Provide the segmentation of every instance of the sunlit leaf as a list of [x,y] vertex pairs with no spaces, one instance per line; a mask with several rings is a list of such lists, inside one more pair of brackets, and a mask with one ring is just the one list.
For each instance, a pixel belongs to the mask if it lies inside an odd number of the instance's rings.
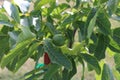
[[14,1],[19,7],[22,13],[26,13],[29,9],[30,5],[30,2],[26,0],[14,0]]
[[119,3],[119,0],[108,0],[107,6],[108,8],[109,14],[110,16],[116,11],[118,3]]
[[120,54],[118,53],[117,52],[114,56],[114,58],[116,66],[115,66],[119,73],[120,73],[120,60],[119,62],[120,58]]
[[11,61],[18,55],[20,54],[18,53],[22,53],[20,52],[26,48],[23,47],[25,47],[29,44],[30,44],[33,39],[29,39],[27,40],[22,42],[16,45],[16,47],[14,49],[10,50],[10,52],[2,58],[1,65],[2,69],[3,68]]
[[54,2],[56,1],[54,0],[38,0],[36,1],[35,10],[37,10],[41,9],[42,6],[49,3]]
[[3,6],[6,11],[9,15],[10,16],[17,22],[20,23],[19,11],[18,10],[16,6],[10,2],[8,1],[4,1],[4,2]]
[[1,20],[0,19],[0,24],[3,25],[10,26],[8,27],[12,27],[15,26],[11,23],[7,21]]
[[112,75],[112,71],[109,66],[110,65],[104,64],[102,73],[101,80],[114,80],[113,73]]

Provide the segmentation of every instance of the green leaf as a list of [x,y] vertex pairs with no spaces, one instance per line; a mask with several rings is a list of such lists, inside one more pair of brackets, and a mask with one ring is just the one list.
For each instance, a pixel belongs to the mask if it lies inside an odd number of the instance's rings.
[[120,58],[120,54],[118,53],[117,52],[114,56],[115,63],[116,65],[115,66],[118,72],[120,73],[120,60],[119,62]]
[[9,50],[9,36],[8,35],[2,36],[2,34],[0,34],[0,63],[1,61],[1,60],[5,53],[7,53]]
[[46,25],[49,30],[53,35],[57,33],[53,24],[49,22],[47,22]]
[[14,48],[16,44],[18,37],[18,36],[20,33],[20,31],[10,31],[12,32],[8,32],[9,36],[10,36],[9,41],[9,46],[12,48]]
[[101,69],[99,64],[96,58],[95,57],[88,54],[85,54],[81,53],[82,58],[87,62],[87,64],[91,65],[91,67],[98,73],[96,74],[100,74],[101,73]]
[[9,20],[7,16],[5,14],[0,12],[0,20],[3,20],[8,21]]
[[49,70],[45,73],[44,78],[44,80],[52,80],[50,79],[54,76],[52,75],[55,75],[56,71],[57,72],[60,67],[59,65],[55,64],[51,64],[48,69]]
[[33,42],[33,39],[30,39],[26,40],[17,44],[15,48],[11,50],[10,51],[8,54],[3,57],[0,65],[1,65],[1,68],[3,68],[17,56],[20,55],[21,51],[25,49],[24,47],[25,47],[31,43],[32,40]]
[[74,14],[75,15],[70,15],[64,19],[61,26],[64,26],[69,25],[73,22],[75,21],[76,15]]
[[104,3],[110,0],[100,0],[100,3]]
[[107,4],[107,6],[109,13],[110,17],[116,10],[119,2],[119,0],[109,0]]
[[55,18],[60,19],[61,17],[62,11],[63,13],[66,9],[70,8],[70,5],[66,4],[67,3],[63,3],[54,8],[52,12],[51,11],[51,16]]
[[85,80],[84,79],[85,68],[85,64],[81,56],[79,56],[78,60],[82,65],[82,75],[81,80]]
[[77,8],[79,7],[81,0],[76,0],[76,3],[74,7]]
[[120,46],[117,42],[112,39],[114,38],[110,38],[110,43],[108,47],[113,51],[116,52],[120,53]]
[[21,0],[23,1],[18,0],[14,0],[14,4],[15,2],[17,6],[18,6],[22,13],[26,13],[29,9],[30,5],[30,2],[27,0]]
[[42,6],[49,3],[55,2],[55,0],[37,0],[35,4],[35,10],[37,10],[41,9]]
[[113,73],[116,80],[120,80],[120,76],[119,72],[115,69],[113,69]]
[[73,58],[71,57],[70,59],[72,63],[72,68],[73,66],[72,70],[70,70],[64,69],[62,73],[62,80],[69,80],[77,73],[76,64]]
[[8,1],[4,1],[4,2],[3,6],[6,11],[9,15],[10,16],[18,23],[20,23],[20,20],[19,11],[17,7],[15,5]]
[[1,20],[0,19],[0,24],[5,25],[11,27],[15,26],[11,23],[7,21]]
[[35,34],[30,31],[29,27],[25,27],[21,26],[21,30],[23,31],[19,34],[17,41],[17,43],[21,42],[28,39],[35,38]]
[[105,53],[106,49],[109,44],[109,40],[110,41],[108,36],[105,36],[100,34],[98,38],[97,46],[96,47],[94,55],[98,60],[102,60],[101,59],[105,58]]
[[96,23],[98,26],[100,30],[104,35],[108,35],[111,34],[111,27],[110,29],[111,25],[111,24],[106,15],[103,11],[99,13],[97,18]]
[[62,65],[67,69],[72,69],[72,65],[68,58],[64,55],[60,49],[61,48],[59,48],[52,44],[52,41],[50,39],[46,39],[44,42],[44,48],[45,52],[47,52],[49,56],[52,63],[56,63],[57,64]]
[[28,51],[29,52],[25,54],[28,54],[26,56],[21,58],[17,63],[16,68],[15,66],[14,72],[18,71],[18,70],[28,59],[29,58],[30,58],[32,54],[33,54],[36,49],[37,51],[37,49],[39,45],[38,43],[33,43],[35,44],[31,45]]
[[120,28],[115,28],[113,31],[113,37],[112,37],[114,41],[116,41],[120,46],[120,34],[119,36],[120,32]]
[[109,66],[110,65],[104,64],[102,74],[101,78],[103,78],[100,80],[114,80],[113,73],[112,75],[112,71]]
[[[96,21],[98,13],[98,11],[97,11],[92,19],[90,20],[87,31],[87,38],[90,38],[92,33],[95,26]],[[91,15],[91,14],[90,13],[90,15]]]

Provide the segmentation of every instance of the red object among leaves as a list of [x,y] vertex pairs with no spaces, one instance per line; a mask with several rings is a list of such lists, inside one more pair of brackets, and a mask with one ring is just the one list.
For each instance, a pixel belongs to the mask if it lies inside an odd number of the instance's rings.
[[45,53],[44,56],[44,64],[48,65],[50,62],[51,62],[49,57],[47,53]]

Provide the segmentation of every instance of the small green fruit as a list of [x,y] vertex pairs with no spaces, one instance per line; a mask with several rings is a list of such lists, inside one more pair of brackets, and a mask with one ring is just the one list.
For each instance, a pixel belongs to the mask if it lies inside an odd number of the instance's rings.
[[61,34],[57,34],[53,36],[53,43],[58,46],[60,46],[64,45],[65,41],[65,37]]

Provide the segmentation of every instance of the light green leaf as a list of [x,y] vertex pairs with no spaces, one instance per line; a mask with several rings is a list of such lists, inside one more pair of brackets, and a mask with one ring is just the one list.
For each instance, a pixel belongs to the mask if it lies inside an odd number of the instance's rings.
[[17,7],[15,5],[8,1],[4,1],[4,2],[3,6],[6,11],[9,15],[10,16],[18,23],[20,23],[20,20],[19,11]]
[[109,13],[109,15],[111,15],[116,11],[119,1],[120,0],[109,0],[107,6]]
[[118,53],[117,52],[114,56],[114,58],[116,66],[115,66],[119,73],[120,73],[120,54]]
[[11,23],[7,21],[1,20],[0,19],[0,24],[5,25],[11,27],[15,26]]
[[7,16],[4,14],[0,12],[0,20],[3,20],[8,21],[9,20]]
[[69,59],[64,55],[60,49],[61,48],[58,48],[54,45],[53,45],[51,40],[50,39],[46,39],[44,42],[44,46],[45,52],[47,52],[49,56],[52,63],[56,63],[57,64],[62,65],[67,69],[72,69],[72,65]]
[[70,6],[70,5],[64,3],[62,4],[61,4],[54,8],[51,14],[51,16],[56,18],[59,19],[62,17],[61,14],[63,12],[65,12],[63,11],[71,7]]
[[48,67],[48,71],[47,71],[44,76],[44,80],[52,80],[50,79],[54,76],[52,75],[56,75],[55,74],[60,67],[59,65],[55,64],[51,64],[49,68]]
[[10,51],[8,54],[3,57],[0,65],[1,65],[1,68],[3,68],[17,56],[20,55],[21,51],[25,49],[24,47],[25,47],[31,43],[32,40],[33,42],[33,39],[30,39],[26,40],[17,44],[15,48],[11,50]]
[[35,6],[35,10],[37,10],[41,9],[42,6],[49,3],[55,2],[55,0],[37,0],[35,4],[37,4]]
[[35,34],[30,31],[29,27],[25,27],[21,26],[22,33],[19,34],[17,41],[17,43],[21,42],[28,39],[35,38]]
[[25,54],[28,54],[26,56],[22,58],[18,61],[16,66],[14,72],[18,71],[18,70],[28,59],[29,58],[30,58],[32,54],[33,54],[36,49],[37,51],[37,49],[39,45],[38,43],[33,43],[35,44],[31,45],[28,51],[29,52]]
[[98,73],[96,74],[100,74],[101,73],[101,69],[99,64],[96,58],[95,57],[88,54],[85,54],[81,53],[82,58],[87,62],[87,64],[91,65],[91,67]]
[[112,75],[112,71],[109,66],[110,65],[104,64],[102,74],[101,78],[103,78],[100,80],[114,80],[113,73]]
[[[113,40],[114,39],[110,37],[110,43],[108,47],[114,52],[116,52],[120,53],[120,46],[117,42]],[[119,41],[119,40],[118,39],[118,41]]]

